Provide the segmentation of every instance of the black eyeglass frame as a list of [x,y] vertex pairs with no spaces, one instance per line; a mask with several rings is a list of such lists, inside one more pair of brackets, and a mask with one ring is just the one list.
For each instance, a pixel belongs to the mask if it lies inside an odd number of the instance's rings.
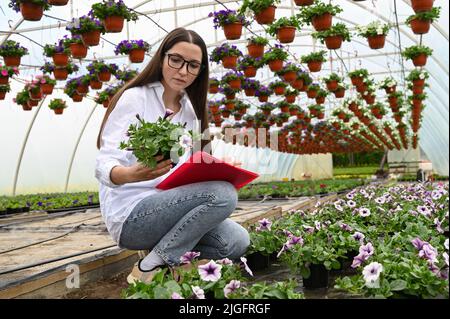
[[[198,73],[196,74],[193,73],[189,71],[189,65],[192,63],[197,63],[198,65],[198,62],[190,61],[188,61],[183,58],[179,55],[177,54],[173,54],[166,52],[165,55],[168,56],[167,64],[168,62],[169,67],[180,70],[181,69],[186,65],[187,65],[187,71],[189,74],[197,76],[198,75],[201,73],[205,66],[204,65],[200,63],[200,69]],[[170,64],[170,59],[172,56],[176,57],[182,60],[184,60],[183,61],[182,65],[178,68],[171,65]]]

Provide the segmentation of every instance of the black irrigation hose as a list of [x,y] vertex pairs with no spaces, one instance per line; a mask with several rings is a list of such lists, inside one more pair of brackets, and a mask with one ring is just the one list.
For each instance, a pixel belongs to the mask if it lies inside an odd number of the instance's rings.
[[60,213],[56,213],[45,216],[40,216],[34,219],[23,221],[19,221],[0,225],[0,229],[6,227],[26,223],[44,220],[49,219],[51,219],[59,217],[63,217],[63,216],[72,214],[86,211],[86,209],[81,209],[83,210],[76,210],[65,212]]
[[76,253],[60,257],[45,260],[33,263],[26,265],[13,268],[4,271],[0,271],[0,275],[8,274],[14,272],[31,268],[51,263],[62,260],[71,258],[90,253],[97,251],[106,249],[114,247],[117,247],[117,245],[108,245],[110,246],[106,246],[78,253]]

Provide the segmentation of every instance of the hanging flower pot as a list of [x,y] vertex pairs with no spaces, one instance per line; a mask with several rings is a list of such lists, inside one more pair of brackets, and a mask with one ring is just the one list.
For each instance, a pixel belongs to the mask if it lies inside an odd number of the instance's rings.
[[113,16],[109,16],[105,17],[104,21],[104,25],[106,32],[111,33],[118,33],[122,31],[123,29],[124,24],[124,20],[125,20],[123,16],[119,16],[111,15]]
[[39,100],[37,100],[29,99],[27,103],[28,106],[30,107],[34,107],[38,105],[39,104]]
[[110,71],[102,71],[98,73],[98,79],[102,82],[109,82],[111,78],[111,74],[112,75]]
[[238,56],[224,56],[222,59],[222,63],[224,68],[229,69],[235,69],[237,65]]
[[64,108],[58,108],[54,109],[54,111],[55,115],[59,115],[63,114]]
[[333,92],[337,90],[338,88],[338,81],[336,80],[332,80],[327,82],[326,83],[327,89],[331,92]]
[[231,40],[233,40],[240,39],[240,38],[242,34],[243,24],[241,23],[236,22],[236,23],[225,24],[223,27],[224,32],[226,39]]
[[304,80],[300,78],[297,78],[292,84],[291,82],[291,86],[295,89],[300,90],[302,90],[302,89],[304,85]]
[[100,90],[102,88],[103,84],[102,82],[97,79],[94,78],[90,80],[90,84],[89,84],[92,89],[95,90]]
[[316,96],[316,103],[320,105],[325,103],[325,97],[323,96]]
[[67,5],[69,0],[48,0],[48,2],[50,5],[57,6],[62,6]]
[[276,7],[274,6],[270,6],[265,9],[264,9],[257,14],[255,16],[256,21],[260,24],[271,24],[275,19],[275,13]]
[[55,53],[52,58],[54,58],[53,59],[55,66],[63,66],[63,67],[67,66],[67,65],[69,61],[69,57],[67,54],[63,53]]
[[293,42],[295,38],[295,34],[296,28],[293,26],[287,26],[283,27],[280,27],[277,32],[277,37],[281,44],[282,43],[289,43]]
[[277,72],[282,70],[284,63],[284,61],[282,60],[273,60],[268,62],[269,67],[272,72]]
[[76,59],[82,59],[86,57],[87,55],[88,49],[89,48],[81,43],[71,43],[69,46],[69,48],[71,52],[72,57]]
[[4,91],[0,91],[0,100],[4,100],[6,96],[6,93],[8,93]]
[[363,83],[363,79],[362,77],[358,77],[354,76],[356,77],[351,77],[351,81],[353,85],[357,87],[362,85]]
[[231,100],[235,99],[236,96],[235,93],[230,94],[226,95],[225,96],[227,100]]
[[419,54],[419,55],[414,58],[413,57],[413,62],[414,66],[419,67],[425,66],[427,62],[427,55],[425,54]]
[[232,111],[235,109],[235,103],[234,101],[230,101],[226,103],[225,104],[225,110]]
[[290,71],[286,72],[283,76],[284,80],[288,82],[288,83],[292,83],[296,80],[297,76],[297,73],[294,71]]
[[101,33],[100,30],[94,30],[89,32],[81,34],[82,39],[84,44],[87,46],[96,46],[98,45],[100,41],[100,37]]
[[345,90],[346,92],[345,88],[338,88],[335,92],[334,90],[335,97],[338,98],[343,98],[345,95]]
[[276,86],[278,87],[274,87],[274,93],[277,95],[284,95],[285,91],[285,87],[281,86]]
[[314,0],[294,0],[295,4],[298,6],[308,6],[313,4],[314,2]]
[[0,74],[0,85],[7,85],[9,82],[9,76],[4,76]]
[[263,57],[264,53],[264,45],[261,45],[253,43],[248,45],[247,44],[248,55],[249,55],[254,58],[259,58]]
[[259,102],[267,102],[269,97],[270,96],[264,95],[259,95],[258,98]]
[[366,84],[364,83],[360,84],[362,85],[356,86],[356,90],[358,93],[362,93],[366,91],[367,91],[368,88]]
[[415,12],[415,13],[422,12],[430,11],[433,8],[434,0],[411,0],[411,4],[413,9]]
[[241,80],[239,79],[233,79],[235,80],[230,80],[228,83],[230,87],[230,88],[235,89],[240,89],[241,87]]
[[51,95],[53,92],[54,86],[53,84],[45,83],[40,85],[42,94],[47,95]]
[[3,57],[5,66],[12,67],[16,67],[20,66],[21,61],[21,57],[19,56],[5,56]]
[[80,95],[86,95],[89,91],[89,86],[87,85],[81,84],[83,85],[79,85],[76,89],[76,92]]
[[374,104],[375,102],[375,95],[366,95],[365,98],[366,103],[370,105]]
[[385,45],[386,36],[384,35],[377,35],[373,36],[369,36],[367,37],[369,46],[372,49],[380,49],[384,47]]
[[286,95],[285,98],[286,102],[289,103],[295,103],[296,97],[298,96],[294,95],[290,94],[292,95]]
[[248,78],[252,78],[256,76],[257,71],[256,67],[252,66],[248,66],[243,70],[244,72],[244,76]]
[[312,72],[320,72],[322,67],[322,62],[320,61],[311,61],[307,63],[308,67],[311,73]]
[[431,25],[431,21],[429,20],[414,19],[410,21],[410,25],[412,30],[414,34],[418,34],[419,35],[428,33],[430,29]]
[[317,89],[313,89],[311,88],[307,90],[307,94],[308,98],[313,99],[315,99],[317,96],[318,91]]
[[83,96],[76,93],[74,93],[71,97],[74,103],[75,102],[82,102],[83,98]]
[[424,87],[422,86],[413,86],[412,91],[414,95],[419,94],[423,94],[424,90]]
[[391,87],[386,87],[385,90],[386,94],[390,94],[396,92],[396,85],[395,85]]
[[129,58],[130,62],[135,63],[140,63],[144,61],[145,57],[145,49],[134,49],[129,52]]
[[33,2],[21,2],[20,5],[20,10],[24,20],[33,21],[38,21],[42,18],[44,10],[44,6],[40,4],[37,4]]
[[246,96],[255,96],[256,90],[257,89],[245,89],[244,91]]
[[339,35],[335,35],[337,36],[331,36],[327,37],[323,40],[325,40],[326,47],[331,50],[335,50],[341,48],[343,40],[343,37]]
[[216,84],[212,85],[210,85],[209,88],[209,93],[214,94],[218,93],[219,91],[219,86]]
[[329,13],[325,13],[325,14],[318,16],[314,16],[312,19],[312,24],[316,31],[321,31],[328,30],[332,25],[332,15]]
[[64,68],[54,68],[53,73],[56,80],[66,80],[68,76],[68,72],[67,68],[63,67]]
[[325,114],[323,112],[319,112],[317,115],[317,118],[320,119],[324,119]]

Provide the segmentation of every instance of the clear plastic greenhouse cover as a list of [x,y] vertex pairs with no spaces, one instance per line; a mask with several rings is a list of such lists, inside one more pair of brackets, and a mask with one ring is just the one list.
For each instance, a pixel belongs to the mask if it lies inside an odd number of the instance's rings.
[[[10,0],[0,0],[0,45],[9,40],[17,41],[29,50],[29,54],[23,56],[18,75],[12,77],[9,82],[11,89],[4,100],[0,100],[0,128],[1,167],[0,194],[6,195],[47,191],[82,190],[96,189],[97,183],[94,177],[94,160],[97,153],[96,142],[99,127],[106,109],[95,102],[95,91],[91,91],[81,103],[75,103],[63,92],[66,81],[58,81],[52,96],[44,98],[40,105],[27,112],[12,100],[23,89],[25,83],[42,72],[39,67],[52,59],[44,57],[42,46],[55,43],[71,33],[65,29],[68,22],[89,12],[92,4],[101,1],[71,0],[67,6],[52,6],[39,22],[24,21],[22,15],[9,7]],[[398,83],[398,91],[405,92],[404,79],[414,67],[411,62],[401,58],[400,50],[421,43],[433,49],[433,54],[424,68],[431,74],[426,91],[428,96],[419,135],[419,145],[421,150],[432,163],[435,171],[442,175],[448,175],[449,157],[449,80],[449,51],[448,42],[449,2],[444,0],[435,0],[434,7],[441,7],[440,18],[433,22],[430,32],[421,38],[413,33],[405,20],[414,13],[409,0],[370,0],[364,1],[339,0],[324,2],[339,6],[344,10],[335,17],[335,22],[345,23],[352,33],[356,32],[356,26],[368,24],[373,21],[388,22],[399,25],[390,30],[385,47],[379,50],[371,50],[365,39],[352,34],[352,42],[345,42],[340,50],[327,51],[332,58],[325,63],[321,73],[314,75],[316,79],[332,72],[343,74],[359,68],[367,68],[375,80],[380,81],[388,76],[394,77]],[[120,69],[143,69],[168,31],[180,26],[194,30],[202,36],[208,46],[209,54],[217,46],[227,41],[221,28],[215,30],[209,13],[225,9],[238,9],[243,1],[163,0],[124,0],[125,4],[139,13],[139,20],[126,23],[122,32],[104,34],[99,46],[90,47],[86,59],[72,61],[79,66],[79,71],[70,77],[86,74],[86,66],[95,59],[103,59],[110,63],[116,63]],[[151,48],[143,63],[132,65],[126,55],[116,55],[114,51],[117,44],[126,39],[131,40],[143,39],[150,44]],[[296,34],[295,41],[284,46],[295,58],[326,47],[311,38],[312,26],[304,26]],[[253,35],[250,31],[269,38],[272,45],[278,42],[264,31],[265,27],[253,21],[249,28],[244,30],[240,40],[229,41],[245,51],[246,39]],[[291,0],[277,3],[277,18],[298,13],[299,7]],[[50,99],[63,98],[69,106],[60,117],[47,107]],[[211,62],[210,77],[219,77],[227,71],[218,64]],[[263,83],[273,80],[273,73],[265,70],[256,78]],[[326,117],[330,116],[332,111],[339,103],[331,98],[326,105]],[[289,157],[278,170],[288,172],[295,162]],[[305,101],[300,101],[300,105],[306,107]],[[257,109],[250,109],[248,113],[254,113]]]

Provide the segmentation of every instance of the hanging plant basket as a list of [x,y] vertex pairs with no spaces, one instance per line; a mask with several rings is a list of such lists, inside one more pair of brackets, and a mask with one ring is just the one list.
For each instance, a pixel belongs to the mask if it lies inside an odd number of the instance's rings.
[[230,88],[235,89],[240,89],[241,87],[241,80],[239,79],[234,79],[236,80],[231,80],[227,83],[229,84]]
[[343,37],[339,35],[335,35],[337,36],[332,36],[324,38],[326,46],[329,50],[335,50],[341,48],[343,40]]
[[57,6],[63,6],[68,4],[69,0],[48,0],[48,2],[50,5]]
[[236,22],[237,23],[232,23],[224,25],[223,28],[225,36],[227,40],[234,40],[239,39],[241,38],[243,26],[242,23]]
[[44,9],[42,5],[39,5],[32,2],[21,2],[20,5],[20,10],[24,20],[31,21],[40,21],[43,15]]
[[318,16],[314,16],[312,19],[312,24],[316,31],[324,31],[330,29],[332,25],[332,18],[333,16],[329,13],[325,13],[325,14]]
[[225,95],[225,96],[227,100],[231,100],[235,99],[236,96],[234,92],[233,94]]
[[209,88],[209,93],[211,94],[215,94],[219,92],[219,86],[217,85],[210,85]]
[[363,83],[363,78],[361,77],[351,77],[351,81],[353,85],[359,87],[357,86],[361,86]]
[[375,95],[367,95],[366,97],[365,95],[365,100],[367,104],[371,105],[375,103],[375,97],[376,99]]
[[97,79],[91,79],[90,82],[90,87],[95,90],[100,90],[102,88],[103,84],[102,82]]
[[72,57],[76,59],[82,59],[86,57],[87,56],[88,48],[88,47],[80,43],[71,43],[69,46],[69,48],[71,52]]
[[366,84],[362,83],[364,84],[362,84],[358,86],[356,86],[356,90],[358,93],[362,93],[366,91],[367,91],[368,88]]
[[75,102],[82,102],[83,98],[83,96],[76,93],[74,93],[71,97],[74,103]]
[[0,85],[7,85],[9,82],[9,76],[4,76],[0,75]]
[[307,94],[308,98],[313,99],[315,99],[317,96],[318,91],[314,89],[309,89],[308,91],[307,89]]
[[80,95],[86,95],[89,91],[89,85],[80,85],[76,88],[76,92]]
[[292,83],[296,80],[297,74],[295,71],[288,71],[290,72],[286,72],[283,77],[285,81],[290,82],[288,83]]
[[314,99],[316,99],[316,103],[319,105],[321,105],[325,103],[325,97],[321,96],[318,96]]
[[260,102],[267,102],[269,97],[270,96],[265,95],[262,95],[258,96],[259,103]]
[[311,72],[320,72],[322,68],[322,62],[320,61],[310,61],[312,62],[308,62],[307,64],[310,71]]
[[98,74],[98,79],[102,82],[109,82],[111,78],[111,74],[112,75],[110,71],[103,71]]
[[243,71],[244,71],[244,76],[248,78],[252,78],[256,76],[257,71],[256,67],[252,66],[250,66],[246,67]]
[[410,21],[411,28],[414,34],[419,34],[419,35],[428,33],[430,29],[431,25],[431,21],[429,20],[428,20],[415,19]]
[[295,38],[295,34],[296,28],[292,26],[284,26],[286,27],[282,27],[277,30],[277,39],[278,39],[280,43],[289,43],[293,42]]
[[411,0],[411,4],[413,9],[415,12],[416,13],[422,12],[429,11],[433,8],[434,0]]
[[64,108],[58,108],[54,109],[54,111],[55,115],[59,115],[63,114]]
[[65,68],[55,68],[53,71],[54,76],[56,80],[66,80],[68,76],[68,70]]
[[245,89],[244,91],[246,96],[251,97],[251,96],[255,96],[256,90],[254,89]]
[[396,86],[391,86],[393,87],[386,87],[385,90],[386,93],[389,94],[396,92]]
[[285,91],[285,87],[281,86],[277,86],[276,88],[275,86],[273,90],[276,95],[284,95]]
[[336,80],[332,80],[327,82],[326,83],[327,89],[331,92],[333,92],[337,90],[338,88],[338,81]]
[[269,67],[272,72],[277,72],[282,70],[284,63],[284,61],[280,60],[273,60],[268,62]]
[[423,94],[424,90],[424,87],[422,86],[413,86],[412,91],[414,95],[421,94]]
[[21,62],[21,57],[19,56],[5,56],[3,57],[5,66],[12,67],[19,67]]
[[263,57],[264,53],[264,45],[253,44],[249,44],[248,46],[247,44],[248,55],[249,55],[254,58],[259,58]]
[[96,46],[98,45],[100,41],[100,37],[101,33],[99,30],[94,30],[89,32],[81,34],[83,42],[85,46]]
[[134,49],[129,52],[129,59],[131,63],[141,63],[144,61],[145,57],[145,49]]
[[427,55],[425,54],[421,54],[412,59],[414,66],[419,67],[425,66],[427,62]]
[[224,68],[229,69],[235,69],[237,65],[238,56],[224,56],[222,59],[222,63]]
[[1,92],[0,90],[0,100],[4,100],[6,96],[6,93],[8,92]]
[[345,96],[345,91],[347,91],[343,88],[341,88],[337,89],[337,90],[333,92],[336,98],[344,98]]
[[274,6],[269,6],[269,7],[263,10],[257,14],[255,16],[256,21],[260,24],[271,24],[275,19],[275,15],[276,7]]
[[314,0],[294,0],[295,4],[298,6],[308,6],[313,4],[314,2]]
[[63,53],[55,53],[52,58],[55,65],[56,66],[62,66],[64,67],[68,65],[69,61],[69,57],[67,54]]
[[41,84],[41,86],[40,86],[42,94],[47,95],[51,95],[53,93],[54,85],[46,83],[45,84]]
[[297,79],[291,83],[291,85],[294,89],[301,90],[304,86],[304,80],[302,79]]
[[124,22],[124,17],[120,16],[107,16],[103,22],[104,22],[104,24],[106,32],[111,33],[118,33],[122,31],[123,30]]
[[296,97],[298,96],[294,95],[290,94],[292,95],[289,95],[285,96],[285,99],[287,103],[295,103]]
[[423,79],[415,79],[417,80],[413,80],[413,85],[415,86],[424,87],[425,85],[425,80]]
[[369,47],[372,49],[379,49],[384,48],[385,44],[386,36],[384,35],[377,35],[375,36],[370,36],[367,38],[368,40]]
[[23,105],[22,103],[22,109],[25,111],[30,111],[32,110],[32,106],[28,105],[28,103],[24,103]]
[[39,100],[37,100],[29,99],[27,103],[28,106],[30,107],[34,107],[38,105],[39,104]]

